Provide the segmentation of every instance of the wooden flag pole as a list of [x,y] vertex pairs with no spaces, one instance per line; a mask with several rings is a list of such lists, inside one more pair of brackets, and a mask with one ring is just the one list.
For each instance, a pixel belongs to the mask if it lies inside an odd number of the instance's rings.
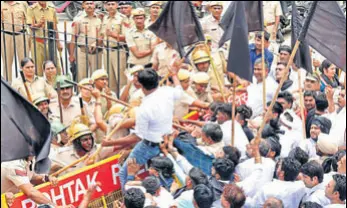
[[302,81],[302,77],[300,71],[300,69],[298,69],[298,73],[299,87],[300,104],[300,111],[302,119],[302,128],[303,138],[305,141],[306,137],[306,120],[304,110],[304,100],[303,96]]
[[265,33],[263,30],[262,35],[262,41],[261,39],[262,43],[262,68],[263,84],[263,109],[265,109],[266,105],[266,77],[265,60],[265,39],[264,35],[265,37]]
[[261,139],[261,134],[265,127],[266,123],[266,118],[270,116],[269,115],[271,112],[276,102],[281,89],[289,72],[290,67],[293,63],[294,57],[299,47],[301,41],[297,40],[294,47],[288,63],[285,70],[285,76],[283,76],[278,87],[270,105],[267,112],[266,113],[263,121],[259,129],[257,134],[256,139],[259,140]]
[[237,76],[235,75],[233,79],[233,94],[232,111],[232,141],[231,146],[234,147],[235,145],[235,124],[236,120],[235,122],[236,110],[236,89],[237,85],[236,80]]

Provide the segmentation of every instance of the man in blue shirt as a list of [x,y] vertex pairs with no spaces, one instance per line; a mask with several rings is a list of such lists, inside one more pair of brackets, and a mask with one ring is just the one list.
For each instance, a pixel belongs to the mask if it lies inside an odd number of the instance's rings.
[[[260,32],[258,32],[255,37],[255,43],[249,45],[250,54],[252,70],[254,68],[254,64],[257,59],[262,57],[262,33]],[[268,66],[271,66],[273,61],[273,55],[268,49],[268,48],[270,44],[269,39],[270,39],[270,35],[269,33],[265,31],[264,34],[265,34],[264,39],[265,39],[264,44],[264,50],[265,58],[265,62],[267,62]]]

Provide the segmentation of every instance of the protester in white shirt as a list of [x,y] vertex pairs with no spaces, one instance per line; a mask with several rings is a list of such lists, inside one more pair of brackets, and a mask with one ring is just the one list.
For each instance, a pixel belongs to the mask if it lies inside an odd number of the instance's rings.
[[151,200],[155,205],[161,208],[169,208],[175,204],[174,201],[173,197],[165,188],[161,187],[159,179],[153,176],[150,176],[143,180],[142,185],[146,190],[147,193],[152,196]]
[[[162,141],[163,136],[172,132],[173,115],[175,102],[180,99],[183,93],[183,90],[177,77],[178,70],[180,69],[172,67],[171,70],[173,74],[172,78],[174,83],[175,88],[169,87],[163,87],[159,88],[159,77],[156,71],[152,69],[148,70],[143,70],[138,73],[138,80],[145,95],[140,106],[136,112],[136,119],[135,132],[126,137],[120,138],[116,140],[102,140],[102,146],[115,146],[114,148],[124,149],[122,148],[138,143],[132,151],[128,159],[136,159],[136,162],[141,165],[145,164],[148,160],[160,154],[159,145]],[[127,180],[127,163],[126,161],[121,170],[120,176],[123,188]]]
[[[232,105],[230,104],[222,104],[217,110],[217,120],[220,125],[223,132],[223,141],[225,146],[232,145],[232,120],[231,122],[232,114]],[[246,147],[249,143],[248,139],[240,124],[236,120],[235,123],[235,134],[234,147],[236,147],[241,153],[241,159],[245,159],[246,157]]]
[[346,207],[346,177],[347,176],[338,174],[333,176],[333,180],[328,184],[325,191],[326,197],[330,199],[331,203],[330,205],[324,206],[328,208],[333,208]]
[[[261,140],[259,148],[262,164],[257,166],[256,162],[255,153],[252,147],[255,143],[255,138],[251,143],[251,144],[247,146],[247,154],[250,159],[247,160],[241,163],[236,167],[235,172],[240,178],[241,182],[237,184],[243,188],[247,196],[254,196],[258,190],[259,190],[267,183],[271,182],[273,179],[276,164],[274,160],[268,157],[271,147],[266,140]],[[253,181],[253,185],[251,182],[248,181]],[[255,180],[250,179],[255,178]],[[257,178],[260,180],[256,180]]]
[[280,200],[282,200],[285,208],[297,208],[306,192],[305,191],[305,184],[301,181],[295,181],[299,173],[301,165],[299,162],[292,158],[284,158],[280,164],[277,171],[277,176],[278,180],[274,180],[273,182],[269,183],[261,188],[254,198],[248,198],[245,206],[246,208],[261,207],[264,205],[265,201],[271,197],[274,197]]
[[323,206],[329,204],[330,202],[328,198],[327,199],[323,193],[323,195],[318,192],[325,189],[325,187],[323,182],[324,176],[324,172],[323,168],[318,162],[314,161],[310,161],[302,166],[300,171],[302,180],[305,184],[306,188],[306,194],[303,199],[302,202],[315,202]]
[[310,128],[310,138],[305,140],[301,141],[299,147],[307,153],[308,153],[310,159],[311,158],[316,158],[318,157],[316,149],[318,138],[321,133],[325,134],[329,134],[332,126],[332,124],[330,120],[324,117],[316,117],[312,122],[312,124]]
[[287,75],[285,74],[285,70],[287,66],[287,63],[283,62],[279,62],[277,63],[276,72],[276,82],[279,83],[280,83],[281,79],[285,76],[285,81],[281,89],[281,92],[286,91],[293,93],[294,92],[298,90],[298,85],[295,81],[290,79],[290,72],[289,75]]
[[[264,109],[263,102],[263,75],[262,64],[261,59],[257,59],[255,62],[254,67],[254,74],[255,80],[251,85],[247,87],[248,97],[247,106],[251,107],[253,112],[253,114],[252,118],[255,118],[261,115],[262,115]],[[269,70],[269,69],[266,63],[265,62],[266,76],[266,102],[271,102],[275,94],[276,89],[278,85],[273,78],[268,76]]]

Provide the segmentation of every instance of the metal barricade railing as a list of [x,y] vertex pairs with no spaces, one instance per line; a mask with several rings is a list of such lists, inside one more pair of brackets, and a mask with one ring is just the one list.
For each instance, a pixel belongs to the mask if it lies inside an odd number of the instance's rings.
[[[120,56],[120,52],[126,53],[128,58],[128,52],[126,43],[116,41],[112,38],[100,36],[100,31],[96,30],[97,37],[90,37],[87,35],[71,33],[67,33],[67,24],[65,21],[63,26],[64,32],[58,31],[55,29],[49,29],[45,27],[41,28],[35,28],[25,24],[23,19],[23,24],[12,24],[1,22],[1,31],[2,43],[4,50],[1,51],[5,63],[3,68],[6,72],[5,80],[9,81],[8,72],[13,69],[7,66],[14,67],[7,63],[8,49],[6,45],[11,43],[6,42],[6,36],[10,35],[12,36],[14,55],[15,78],[19,77],[20,64],[17,60],[18,50],[16,44],[16,36],[22,35],[24,44],[24,52],[25,57],[30,57],[35,61],[36,75],[38,68],[43,66],[38,66],[38,45],[37,40],[43,40],[44,50],[44,61],[50,60],[54,62],[56,66],[60,66],[62,71],[57,73],[70,74],[75,81],[79,81],[76,74],[82,70],[85,70],[86,76],[91,75],[90,68],[94,71],[98,69],[97,66],[101,64],[108,74],[113,73],[110,68],[111,68],[110,60],[112,59],[110,51],[117,51],[117,63],[117,79],[115,80],[117,84],[117,94],[119,97],[120,85]],[[101,44],[95,44],[95,50],[99,51],[96,55],[96,66],[89,66],[88,55],[92,55],[87,50],[91,47],[90,42],[97,42]],[[86,68],[82,69],[79,67],[78,60],[79,55],[78,47],[84,47],[86,52]],[[76,72],[70,70],[68,65],[72,66],[69,60],[71,53],[74,53],[75,60]],[[58,54],[57,40],[58,41],[63,44],[63,52],[65,52]],[[42,36],[37,35],[37,29],[41,29],[44,35]],[[74,44],[75,51],[69,51],[70,44]],[[18,32],[14,31],[16,27],[22,27],[22,31]],[[12,30],[5,30],[5,26],[12,26]],[[27,53],[26,43],[30,46],[28,55]],[[72,36],[75,36],[75,41],[72,42]],[[118,47],[110,47],[110,45],[115,45]],[[64,58],[60,56],[64,53]],[[101,61],[99,57],[101,52]],[[89,28],[85,28],[86,32]],[[126,59],[124,63],[128,63]],[[84,41],[77,41],[80,40],[84,39]]]

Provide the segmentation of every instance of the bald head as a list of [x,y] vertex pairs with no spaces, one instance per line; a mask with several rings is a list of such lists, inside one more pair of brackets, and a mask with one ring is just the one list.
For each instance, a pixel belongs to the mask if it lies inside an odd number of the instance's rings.
[[276,198],[269,198],[265,203],[263,207],[264,208],[284,208],[283,203],[282,201]]

